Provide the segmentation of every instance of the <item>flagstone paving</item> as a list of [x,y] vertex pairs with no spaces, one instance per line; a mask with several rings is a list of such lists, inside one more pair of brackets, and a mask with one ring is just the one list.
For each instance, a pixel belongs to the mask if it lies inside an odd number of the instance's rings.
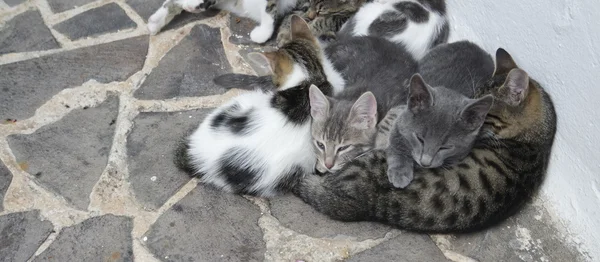
[[550,216],[540,205],[529,205],[524,211],[493,229],[467,235],[428,235],[405,232],[371,222],[347,223],[330,220],[291,195],[269,200],[228,194],[203,186],[180,171],[173,164],[173,151],[180,138],[194,129],[211,110],[242,91],[221,89],[212,83],[212,77],[229,72],[266,74],[263,68],[253,68],[247,61],[247,53],[274,48],[252,44],[247,34],[255,25],[252,21],[216,11],[194,14],[185,13],[177,17],[156,36],[148,36],[145,22],[163,0],[0,0],[0,261],[339,261],[584,261],[575,249],[564,242],[561,233],[552,225]]

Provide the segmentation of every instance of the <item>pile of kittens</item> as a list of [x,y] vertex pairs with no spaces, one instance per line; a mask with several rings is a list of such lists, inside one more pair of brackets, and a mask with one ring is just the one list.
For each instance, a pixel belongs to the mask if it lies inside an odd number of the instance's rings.
[[[250,89],[214,110],[191,135],[185,137],[176,151],[176,165],[204,183],[232,193],[269,197],[291,192],[316,209],[334,219],[345,221],[375,221],[412,231],[432,233],[453,233],[470,232],[488,227],[510,216],[536,192],[544,178],[556,130],[556,116],[551,98],[538,83],[519,67],[504,49],[497,49],[495,60],[478,46],[468,41],[447,43],[449,31],[445,2],[441,0],[380,0],[373,2],[358,0],[211,0],[168,0],[150,20],[161,27],[173,13],[218,8],[255,19],[259,24],[251,33],[252,40],[261,43],[276,35],[279,47],[276,51],[249,54],[252,61],[271,70],[270,76],[227,74],[215,78],[214,82],[224,88]],[[281,25],[280,33],[274,34],[276,25]]]

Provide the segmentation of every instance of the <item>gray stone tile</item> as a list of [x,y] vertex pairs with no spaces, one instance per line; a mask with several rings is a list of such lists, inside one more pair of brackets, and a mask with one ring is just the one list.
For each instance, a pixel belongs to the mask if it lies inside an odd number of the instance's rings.
[[60,46],[45,24],[40,14],[37,10],[31,10],[18,15],[9,21],[2,27],[0,27],[0,55],[8,53],[46,50],[60,48]]
[[53,230],[53,226],[51,222],[47,221],[40,221],[38,210],[24,212],[12,213],[0,216],[0,260],[5,261],[26,261],[33,256],[39,247],[47,238]]
[[223,93],[226,90],[213,84],[212,78],[225,73],[233,72],[225,55],[221,41],[221,36],[219,28],[214,28],[204,25],[198,25],[192,29],[191,33],[176,46],[168,52],[160,62],[157,68],[154,68],[141,87],[135,92],[134,97],[142,99],[165,99],[177,97],[187,97],[211,95]]
[[90,218],[78,224],[62,229],[57,237],[48,248],[32,261],[109,261],[113,262],[120,261],[133,261],[132,239],[131,234],[133,223],[132,219],[128,217],[111,215],[106,215],[98,217]]
[[187,174],[177,169],[173,163],[174,150],[180,138],[195,129],[208,113],[213,110],[210,109],[166,113],[141,113],[135,118],[133,131],[129,134],[127,147],[129,172],[129,179],[137,200],[149,208],[156,209],[163,205],[178,189],[191,179]]
[[[220,12],[217,10],[208,10],[208,11],[195,14],[195,13],[182,12],[181,14],[177,16],[167,25],[163,29],[163,31],[178,28],[188,23],[195,21],[201,20],[212,17]],[[131,6],[145,21],[164,3],[164,0],[127,0],[127,4]]]
[[136,23],[130,19],[123,9],[121,9],[117,3],[110,3],[109,4],[86,11],[75,16],[54,26],[54,29],[73,40],[109,33],[116,32],[120,30],[128,29],[136,27]]
[[105,102],[94,108],[74,110],[58,122],[42,127],[32,134],[26,135],[12,135],[8,137],[9,144],[18,162],[25,163],[28,168],[27,172],[34,175],[37,182],[62,196],[76,207],[83,210],[87,209],[89,202],[89,194],[106,166],[113,139],[115,126],[113,121],[118,115],[118,99],[114,96],[110,96]]
[[365,261],[384,261],[407,262],[423,261],[432,262],[443,262],[448,261],[440,250],[431,239],[428,235],[408,233],[403,233],[390,240],[366,251],[360,253],[347,260],[348,261],[358,262]]
[[142,36],[99,45],[74,50],[9,64],[0,65],[0,119],[20,119],[27,118],[33,115],[36,109],[54,95],[64,89],[78,86],[91,79],[104,83],[115,81],[123,81],[133,74],[141,69],[146,58],[148,47],[148,36]]
[[96,1],[97,0],[47,0],[53,13],[58,13],[69,10],[76,7],[85,5],[86,4]]
[[271,211],[274,216],[285,226],[299,233],[308,235],[313,237],[322,238],[346,237],[355,238],[360,241],[367,239],[374,239],[384,237],[387,232],[391,231],[390,227],[381,224],[368,222],[342,222],[333,220],[318,212],[295,196],[289,195],[270,199]]
[[11,173],[5,165],[0,160],[0,211],[1,213],[4,209],[3,204],[4,200],[4,196],[6,193],[12,181],[12,175]]
[[159,258],[163,261],[264,261],[265,246],[261,231],[257,224],[260,213],[259,209],[247,200],[240,196],[226,193],[200,185],[172,207],[160,217],[147,234],[148,239],[146,243],[149,249]]
[[13,7],[20,4],[25,2],[27,0],[4,0],[4,1],[8,6]]
[[527,205],[521,212],[498,225],[492,228],[476,233],[461,235],[456,235],[451,238],[450,243],[454,251],[481,261],[491,261],[490,257],[495,261],[585,261],[574,247],[568,245],[564,240],[563,236],[553,225],[550,219],[550,216],[543,208]]

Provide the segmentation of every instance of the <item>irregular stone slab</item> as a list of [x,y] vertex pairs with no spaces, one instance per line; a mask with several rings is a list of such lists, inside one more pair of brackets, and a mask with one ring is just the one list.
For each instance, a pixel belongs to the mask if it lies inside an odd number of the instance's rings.
[[162,215],[147,234],[147,245],[154,254],[163,261],[263,261],[265,249],[261,230],[257,224],[260,213],[259,209],[243,197],[226,193],[200,185]]
[[217,10],[211,10],[213,9],[199,13],[195,13],[183,12],[177,16],[168,24],[160,31],[164,31],[179,28],[187,24],[192,22],[206,19],[217,15],[221,11]]
[[2,261],[26,261],[33,256],[39,247],[47,238],[53,230],[53,226],[51,222],[47,221],[40,221],[38,210],[24,212],[12,213],[0,216],[0,257]]
[[53,13],[58,13],[69,10],[76,7],[82,6],[86,4],[93,2],[97,0],[47,0],[47,1],[50,6]]
[[150,16],[166,1],[163,0],[127,0],[126,3],[140,15],[144,20],[145,21],[147,21]]
[[4,201],[4,196],[6,193],[12,181],[12,175],[11,173],[5,165],[0,161],[0,212],[4,211],[3,203]]
[[64,228],[48,248],[32,261],[109,261],[113,262],[120,261],[133,261],[133,254],[131,233],[133,226],[132,218],[122,216],[108,215],[91,218],[80,223],[70,227]]
[[198,25],[192,29],[191,33],[176,46],[168,52],[160,62],[157,68],[153,69],[142,86],[134,94],[135,97],[142,99],[165,99],[177,97],[186,97],[212,95],[222,93],[226,90],[215,85],[212,80],[216,76],[231,72],[233,72],[224,52],[219,29],[210,27],[205,25]]
[[148,49],[148,36],[137,37],[74,50],[0,66],[0,119],[21,119],[31,117],[36,109],[54,95],[66,88],[79,86],[90,79],[94,79],[99,82],[104,83],[115,81],[123,81],[136,72],[142,69]]
[[355,238],[359,241],[367,239],[375,239],[384,237],[386,233],[390,231],[390,227],[378,223],[364,222],[342,222],[333,220],[315,210],[310,206],[306,204],[297,197],[290,195],[270,199],[271,212],[284,226],[302,234],[317,238],[327,238],[344,237]]
[[476,233],[464,235],[455,235],[450,240],[451,247],[454,251],[481,261],[586,261],[577,251],[575,247],[569,246],[559,231],[553,226],[549,215],[543,208],[527,205],[521,212],[495,227]]
[[407,262],[421,261],[434,262],[442,262],[449,261],[431,239],[428,235],[423,234],[403,233],[390,240],[366,251],[360,253],[347,260],[356,262],[367,261],[384,261]]
[[58,122],[42,127],[32,134],[26,135],[12,135],[8,137],[9,144],[18,162],[27,167],[26,171],[35,176],[36,181],[45,187],[59,194],[76,207],[82,210],[86,210],[89,203],[89,196],[95,184],[106,166],[115,130],[114,122],[118,113],[118,99],[114,96],[110,96],[105,102],[94,108],[74,110]]
[[179,171],[173,163],[174,151],[179,140],[196,128],[199,124],[212,109],[202,109],[181,112],[161,113],[141,113],[135,118],[133,131],[129,134],[127,146],[129,173],[129,179],[137,200],[152,209],[157,209],[165,203],[177,190],[191,179],[186,173]]
[[136,27],[136,23],[130,19],[123,9],[121,9],[117,3],[111,3],[103,6],[86,11],[75,16],[54,26],[54,29],[67,36],[72,40],[109,33],[115,32]]
[[3,27],[0,27],[0,55],[8,53],[46,50],[60,48],[60,46],[45,24],[40,14],[37,10],[31,10],[18,15],[6,23]]
[[20,4],[25,2],[27,0],[4,0],[4,1],[8,6],[13,7]]

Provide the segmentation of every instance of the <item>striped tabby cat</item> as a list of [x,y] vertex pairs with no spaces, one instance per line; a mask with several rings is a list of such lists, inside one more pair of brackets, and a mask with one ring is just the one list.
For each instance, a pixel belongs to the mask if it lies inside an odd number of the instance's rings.
[[403,229],[422,232],[458,233],[479,230],[492,225],[510,216],[537,191],[545,175],[556,130],[556,114],[550,97],[537,82],[530,78],[526,72],[518,67],[508,53],[499,48],[496,54],[496,70],[491,79],[478,89],[477,96],[492,94],[495,100],[482,128],[482,135],[475,144],[472,152],[461,162],[451,167],[434,169],[415,169],[415,181],[402,190],[394,189],[388,180],[385,152],[381,150],[372,151],[349,163],[340,171],[322,176],[306,175],[293,190],[295,194],[319,211],[335,219],[346,221],[377,221]]

